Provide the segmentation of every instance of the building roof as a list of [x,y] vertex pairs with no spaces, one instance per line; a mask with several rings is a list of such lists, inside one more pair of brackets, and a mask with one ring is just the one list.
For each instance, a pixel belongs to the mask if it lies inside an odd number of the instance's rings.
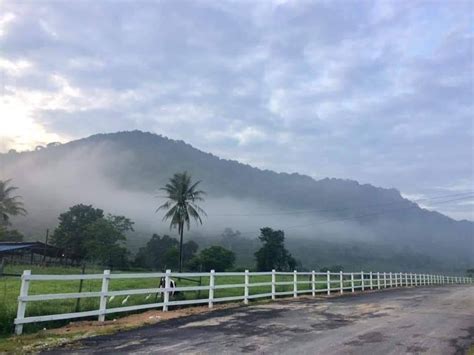
[[32,245],[32,243],[13,243],[9,242],[3,243],[5,242],[0,242],[0,253],[3,253],[15,250],[31,247]]
[[8,254],[13,253],[20,250],[28,250],[36,254],[44,255],[54,257],[62,256],[64,250],[48,244],[36,241],[38,242],[0,242],[0,254]]

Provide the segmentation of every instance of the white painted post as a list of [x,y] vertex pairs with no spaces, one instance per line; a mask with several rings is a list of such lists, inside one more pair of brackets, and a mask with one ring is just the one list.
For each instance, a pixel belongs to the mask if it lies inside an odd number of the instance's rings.
[[371,291],[373,288],[373,283],[372,270],[369,274],[370,286]]
[[413,286],[413,273],[410,273],[410,286]]
[[400,286],[403,287],[403,273],[400,272],[400,277],[399,278],[400,282]]
[[109,279],[110,274],[110,270],[104,270],[104,273],[102,279],[102,284],[100,300],[99,312],[98,321],[102,322],[105,321],[105,314],[107,303],[107,296],[105,295],[108,291],[109,282],[110,278]]
[[[215,270],[210,270],[209,289],[209,297],[208,306],[209,308],[213,308],[214,291],[215,283]],[[248,294],[248,289],[249,288],[245,287],[245,292],[247,296]],[[248,272],[248,270],[245,271]],[[245,303],[245,298],[244,301]]]
[[386,272],[383,273],[384,277],[384,288],[387,288],[387,283]]
[[165,272],[165,289],[163,295],[163,310],[164,312],[168,311],[169,296],[170,294],[169,290],[170,286],[170,276],[171,270],[169,269],[168,268]]
[[409,286],[408,279],[408,275],[409,274],[405,273],[405,286],[408,287]]
[[363,270],[362,272],[361,270],[361,288],[363,292],[365,289],[364,274]]
[[393,287],[392,272],[390,272],[389,275],[390,287],[392,288]]
[[248,304],[249,288],[249,270],[245,270],[245,274],[244,279],[245,277],[244,296],[244,304]]
[[297,296],[297,270],[294,270],[293,281],[293,297],[296,298]]
[[354,273],[351,272],[351,292],[353,293],[355,292],[354,281]]
[[271,284],[272,291],[271,289],[272,295],[272,300],[275,300],[276,296],[276,276],[275,269],[273,269],[272,272],[272,281],[271,279],[272,285]]
[[327,274],[327,295],[330,295],[331,285],[331,279],[330,272],[328,269]]
[[380,283],[380,272],[377,272],[377,286],[380,291],[381,286]]
[[314,286],[316,286],[315,282],[316,282],[315,272],[313,269],[311,276],[312,295],[314,297],[316,293],[315,291],[316,287]]
[[[20,297],[26,297],[28,296],[29,284],[28,276],[32,275],[31,274],[31,270],[24,270],[21,279]],[[17,311],[17,315],[16,320],[21,322],[24,318],[26,311],[26,306],[27,302],[25,301],[19,300]],[[17,335],[21,335],[23,330],[23,324],[16,324],[15,327],[15,334]]]
[[340,278],[339,276],[340,280],[340,294],[343,294],[343,273],[344,272],[340,271],[340,276],[339,274]]

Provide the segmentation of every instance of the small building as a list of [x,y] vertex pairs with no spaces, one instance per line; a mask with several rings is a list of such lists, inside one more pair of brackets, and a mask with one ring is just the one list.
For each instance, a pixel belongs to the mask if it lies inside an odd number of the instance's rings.
[[37,241],[35,242],[0,242],[0,263],[6,262],[14,264],[16,263],[39,264],[62,264],[64,257],[64,249]]

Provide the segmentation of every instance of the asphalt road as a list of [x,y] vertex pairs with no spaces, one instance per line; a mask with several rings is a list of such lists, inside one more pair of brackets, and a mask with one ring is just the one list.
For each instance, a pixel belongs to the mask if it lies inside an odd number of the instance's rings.
[[80,341],[67,348],[57,349],[52,353],[131,353],[162,354],[189,353],[220,354],[245,353],[287,354],[394,354],[417,353],[442,354],[464,354],[474,343],[474,286],[456,285],[387,290],[323,299],[301,298],[239,307],[164,321],[154,325],[113,335],[96,337]]

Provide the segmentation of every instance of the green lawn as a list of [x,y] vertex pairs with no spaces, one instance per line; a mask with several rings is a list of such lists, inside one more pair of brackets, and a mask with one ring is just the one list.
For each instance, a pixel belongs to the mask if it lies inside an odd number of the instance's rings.
[[[21,283],[19,277],[0,277],[0,334],[11,334],[13,330],[13,321],[16,316],[17,300]],[[99,309],[99,298],[83,298],[78,306],[75,299],[28,302],[26,316],[32,316],[73,312]],[[72,281],[30,281],[29,295],[75,292],[79,291],[79,280]],[[110,291],[146,288],[157,288],[160,281],[156,278],[143,278],[141,279],[111,279],[109,286]],[[6,266],[5,273],[22,273],[23,269],[31,269],[33,274],[80,274],[80,268],[40,267],[26,265]],[[155,303],[155,294],[146,299],[148,295],[131,295],[123,306],[122,302],[126,296],[118,296],[108,302],[107,308],[113,308],[138,304]],[[25,332],[31,332],[44,328],[57,327],[69,321],[56,321],[24,325]],[[242,296],[244,292],[243,288],[215,289],[213,298],[237,296]],[[202,291],[190,291],[182,292],[173,299],[208,299],[208,290]],[[244,284],[244,276],[216,276],[215,285],[232,284]],[[101,291],[101,280],[83,280],[82,292],[88,292]],[[249,288],[249,295],[271,293],[271,286],[258,286]],[[298,277],[298,281],[309,281],[298,285],[298,290],[311,290],[310,275],[303,275]],[[271,282],[271,275],[250,276],[250,283]],[[199,283],[188,280],[177,280],[178,287],[197,286]],[[276,292],[293,291],[293,285],[276,285]],[[278,275],[276,282],[293,281],[293,275]],[[116,318],[130,313],[124,312],[108,315],[108,318]],[[103,273],[102,269],[95,269],[88,268],[85,273]],[[200,281],[203,286],[209,285],[209,277],[202,277]],[[325,289],[325,283],[316,284],[316,288]],[[350,287],[350,280],[344,281],[344,287]],[[325,281],[325,277],[318,277],[316,281]],[[339,287],[339,283],[332,283],[333,288]],[[199,277],[193,279],[199,282]],[[335,280],[337,276],[333,276]]]

